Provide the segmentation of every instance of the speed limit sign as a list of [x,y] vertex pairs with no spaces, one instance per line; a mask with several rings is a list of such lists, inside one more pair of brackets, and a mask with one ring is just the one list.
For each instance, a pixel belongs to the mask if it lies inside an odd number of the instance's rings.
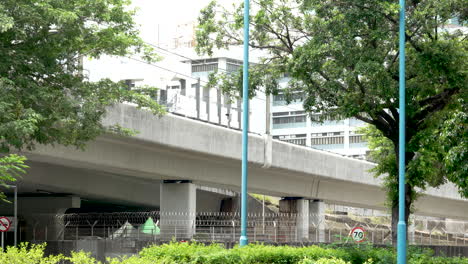
[[358,242],[363,242],[365,238],[365,230],[361,227],[354,227],[351,232],[351,236],[354,241],[360,243]]

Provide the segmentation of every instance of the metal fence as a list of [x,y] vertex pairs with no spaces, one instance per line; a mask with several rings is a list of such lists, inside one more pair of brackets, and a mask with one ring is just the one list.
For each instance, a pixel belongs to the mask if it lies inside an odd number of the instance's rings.
[[[101,213],[67,214],[50,217],[47,224],[37,222],[32,227],[32,240],[38,241],[55,240],[112,240],[127,241],[126,243],[135,243],[129,241],[163,241],[192,239],[202,242],[239,242],[240,226],[240,213],[202,213],[192,214],[173,212],[127,212],[125,213]],[[279,214],[248,214],[248,232],[249,241],[257,241],[281,243],[298,242],[350,243],[349,234],[354,227],[360,226],[366,230],[366,241],[376,244],[392,244],[390,216],[366,216],[333,214],[317,215]],[[408,235],[410,244],[421,245],[468,245],[468,222],[419,217],[413,217],[410,222]],[[45,219],[43,216],[37,219]]]

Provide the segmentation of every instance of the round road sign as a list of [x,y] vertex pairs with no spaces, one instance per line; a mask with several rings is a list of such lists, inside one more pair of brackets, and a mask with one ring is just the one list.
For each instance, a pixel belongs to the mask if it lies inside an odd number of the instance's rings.
[[7,232],[9,229],[11,225],[11,224],[10,220],[6,217],[0,217],[0,232]]
[[354,241],[360,243],[358,242],[363,242],[365,238],[365,230],[361,227],[354,227],[351,232],[351,236]]

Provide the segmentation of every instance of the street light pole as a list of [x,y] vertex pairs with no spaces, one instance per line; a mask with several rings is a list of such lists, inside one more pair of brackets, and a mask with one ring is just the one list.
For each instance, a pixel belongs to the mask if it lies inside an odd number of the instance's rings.
[[14,222],[13,220],[14,228],[14,245],[16,248],[17,244],[17,232],[18,228],[17,211],[17,186],[13,186],[14,190]]
[[13,188],[14,190],[14,218],[13,222],[14,230],[14,245],[16,248],[17,244],[17,232],[18,228],[17,213],[17,186],[15,185],[3,185],[8,188]]
[[242,130],[242,171],[241,194],[241,227],[240,246],[244,246],[248,244],[247,231],[247,197],[248,161],[248,132],[249,104],[248,81],[249,73],[248,75],[249,61],[249,0],[244,0],[244,47],[243,70],[243,91],[242,95],[243,99],[243,107]]
[[399,0],[400,7],[399,30],[399,104],[399,217],[397,239],[397,264],[406,264],[406,232],[405,209],[405,139],[405,85],[405,0]]

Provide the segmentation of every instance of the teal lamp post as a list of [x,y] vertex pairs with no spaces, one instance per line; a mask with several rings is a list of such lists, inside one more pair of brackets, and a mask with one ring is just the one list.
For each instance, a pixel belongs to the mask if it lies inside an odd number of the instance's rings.
[[399,218],[397,234],[397,264],[406,264],[406,255],[407,251],[405,211],[405,106],[405,33],[405,0],[399,0],[400,8],[399,31],[399,109]]
[[247,229],[247,214],[248,210],[247,205],[247,197],[248,163],[248,133],[249,103],[248,81],[249,73],[248,75],[249,61],[249,0],[244,0],[244,46],[243,69],[243,102],[242,133],[242,172],[241,195],[241,226],[240,247],[244,246],[248,244]]

